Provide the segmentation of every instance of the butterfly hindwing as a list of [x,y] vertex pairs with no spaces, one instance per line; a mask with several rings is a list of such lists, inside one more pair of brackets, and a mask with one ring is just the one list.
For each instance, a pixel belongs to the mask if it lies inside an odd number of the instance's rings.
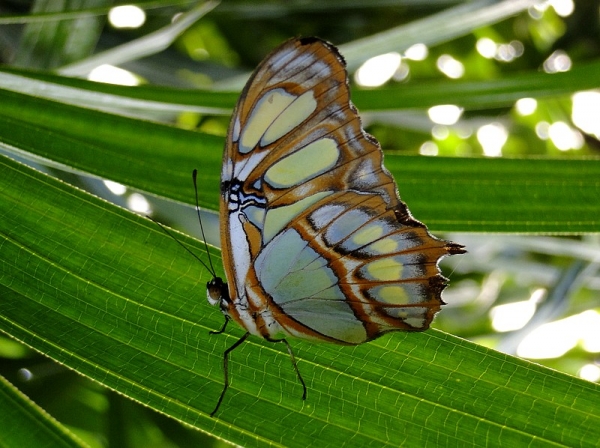
[[445,241],[432,239],[423,226],[404,226],[399,223],[393,210],[387,210],[379,195],[350,192],[337,192],[326,197],[305,210],[280,232],[259,252],[254,265],[257,279],[249,289],[256,295],[267,297],[270,310],[287,332],[297,337],[349,344],[361,343],[393,330],[425,330],[442,303],[440,296],[445,283],[437,267],[437,259],[447,251]]

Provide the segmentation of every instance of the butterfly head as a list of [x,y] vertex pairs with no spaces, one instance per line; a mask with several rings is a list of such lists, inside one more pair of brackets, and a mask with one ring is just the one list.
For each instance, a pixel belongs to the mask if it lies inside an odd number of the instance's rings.
[[209,304],[214,305],[220,304],[221,308],[226,308],[229,301],[229,294],[227,284],[219,277],[215,277],[207,283],[207,297]]

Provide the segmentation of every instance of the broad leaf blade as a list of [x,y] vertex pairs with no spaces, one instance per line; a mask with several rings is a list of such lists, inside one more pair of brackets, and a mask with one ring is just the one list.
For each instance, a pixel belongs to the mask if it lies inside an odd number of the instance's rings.
[[[246,446],[297,445],[339,446],[341,439],[351,446],[445,445],[480,446],[488,444],[558,446],[584,446],[600,438],[599,408],[600,387],[435,331],[417,334],[397,333],[355,348],[293,342],[300,368],[309,386],[307,402],[300,400],[301,390],[283,347],[253,338],[233,353],[231,365],[232,386],[216,419],[208,417],[222,388],[222,352],[243,332],[232,327],[230,335],[208,336],[208,330],[219,328],[223,317],[204,302],[204,283],[210,276],[156,225],[7,159],[0,170],[3,199],[0,210],[3,261],[0,279],[0,323],[2,330],[69,367],[159,411],[232,442]],[[183,243],[201,247],[197,242],[181,236]]]
[[576,91],[597,88],[599,84],[600,62],[596,61],[590,63],[578,65],[568,72],[553,74],[538,72],[507,75],[501,78],[483,81],[430,81],[416,82],[408,86],[385,87],[369,90],[354,90],[352,97],[360,110],[386,110],[421,109],[443,104],[454,104],[469,110],[480,110],[503,107],[512,107],[516,101],[522,98],[545,98],[571,94]]
[[19,150],[25,156],[29,154],[55,163],[64,168],[75,170],[122,183],[161,196],[185,202],[192,201],[191,174],[194,168],[200,168],[199,187],[203,193],[202,198],[210,202],[206,205],[218,209],[218,179],[220,174],[223,140],[214,136],[184,130],[173,127],[145,121],[132,119],[4,91],[0,91],[0,100],[4,106],[0,110],[0,141],[9,147]]
[[[20,40],[20,47],[16,54],[15,64],[19,66],[42,68],[53,68],[86,57],[94,50],[106,18],[101,15],[89,15],[74,16],[71,20],[53,20],[28,23],[25,27]],[[39,0],[32,3],[32,13],[39,14],[53,13],[60,15],[62,11],[67,13],[90,7],[106,6],[112,2],[104,0],[84,0],[74,3]]]
[[[597,88],[600,62],[596,61],[575,66],[568,72],[552,74],[535,72],[507,75],[499,79],[480,81],[416,81],[411,84],[364,90],[352,88],[352,99],[361,112],[389,110],[421,109],[442,104],[454,104],[473,110],[512,106],[516,100],[524,97],[541,98],[570,94],[575,91]],[[107,108],[127,110],[149,110],[177,112],[184,110],[229,114],[239,96],[239,92],[217,92],[209,90],[178,89],[159,86],[146,86],[130,87],[98,83],[75,78],[70,78],[48,73],[30,71],[8,67],[0,67],[0,87],[11,91],[33,95],[40,98],[53,99],[72,104],[100,109]]]
[[[600,188],[600,159],[581,160],[515,159],[468,159],[386,155],[385,163],[397,180],[401,195],[417,218],[427,223],[432,230],[557,233],[596,232],[600,230],[600,219],[595,206]],[[10,92],[2,92],[3,107],[0,111],[0,141],[7,146],[54,162],[66,167],[119,182],[156,195],[192,204],[190,172],[198,167],[202,205],[218,210],[219,180],[223,139],[214,136],[72,106]]]
[[0,415],[2,415],[2,447],[24,447],[29,446],[54,448],[59,447],[85,447],[84,443],[78,440],[61,425],[19,391],[4,378],[0,376]]
[[571,159],[567,160],[526,158],[518,159],[508,159],[413,157],[409,161],[407,157],[387,155],[384,162],[397,179],[402,199],[406,201],[416,217],[426,223],[432,229],[448,231],[555,233],[599,232],[600,228],[600,215],[598,211],[598,200],[600,196],[600,159]]

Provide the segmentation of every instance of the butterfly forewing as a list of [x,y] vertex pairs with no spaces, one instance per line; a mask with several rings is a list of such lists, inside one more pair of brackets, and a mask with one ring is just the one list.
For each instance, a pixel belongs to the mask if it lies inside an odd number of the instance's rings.
[[412,218],[406,206],[399,198],[395,182],[383,165],[383,154],[376,140],[364,132],[356,110],[350,101],[347,76],[343,59],[334,47],[318,39],[292,39],[271,53],[258,68],[246,86],[232,117],[224,158],[222,178],[221,231],[223,258],[229,284],[229,296],[225,312],[250,332],[271,339],[290,335],[302,338],[357,345],[391,330],[425,330],[443,303],[441,297],[445,282],[437,266],[439,259],[446,255],[463,252],[462,246],[434,238],[424,225]]

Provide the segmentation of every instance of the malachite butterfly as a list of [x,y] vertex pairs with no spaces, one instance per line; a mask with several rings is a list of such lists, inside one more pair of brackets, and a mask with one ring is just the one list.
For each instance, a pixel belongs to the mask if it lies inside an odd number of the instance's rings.
[[306,396],[306,388],[295,362],[287,337],[349,345],[362,344],[391,331],[421,331],[427,329],[443,303],[441,294],[447,283],[437,265],[442,256],[465,253],[461,245],[433,237],[425,225],[413,218],[404,202],[400,200],[395,181],[383,165],[383,153],[377,141],[363,130],[357,111],[351,102],[344,59],[333,45],[317,38],[300,38],[287,41],[264,59],[245,86],[231,118],[223,159],[220,208],[222,253],[227,283],[215,276],[207,285],[209,302],[219,306],[226,318],[221,333],[231,319],[248,332],[224,353],[225,384],[212,415],[216,414],[228,387],[228,355],[251,334],[286,344]]

